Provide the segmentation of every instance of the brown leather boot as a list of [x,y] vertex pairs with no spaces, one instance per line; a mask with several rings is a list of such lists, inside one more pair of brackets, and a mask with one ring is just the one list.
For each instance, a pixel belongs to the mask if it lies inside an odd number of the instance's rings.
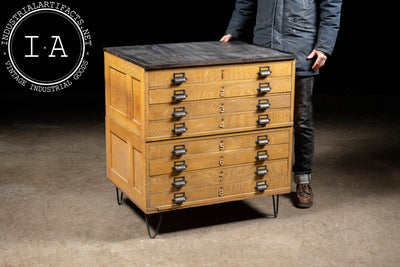
[[297,184],[296,190],[297,200],[296,206],[300,208],[310,208],[313,204],[313,193],[310,184]]

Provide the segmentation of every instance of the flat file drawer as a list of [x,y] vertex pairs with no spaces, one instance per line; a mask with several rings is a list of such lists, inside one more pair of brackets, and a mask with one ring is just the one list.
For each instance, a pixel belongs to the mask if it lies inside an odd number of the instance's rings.
[[262,149],[267,148],[272,145],[283,144],[289,143],[290,135],[290,129],[281,129],[279,130],[258,131],[255,133],[251,133],[231,134],[216,138],[214,137],[189,139],[152,143],[149,146],[149,160],[168,159],[177,159],[187,155],[194,155],[234,150],[251,148],[254,149]]
[[[243,80],[250,79],[259,81],[277,77],[289,77],[292,72],[292,67],[290,62],[270,62],[266,63],[247,64],[219,67],[195,68],[152,71],[148,73],[149,81],[149,90],[158,87],[166,87],[186,85],[201,83],[217,82],[237,80]],[[265,71],[265,76],[263,73]]]
[[171,121],[153,121],[149,122],[149,131],[148,136],[153,138],[164,139],[188,137],[232,132],[235,131],[239,131],[260,130],[268,128],[288,126],[292,126],[291,117],[291,112],[289,108],[285,110],[269,111],[262,114],[255,113],[251,113],[228,115],[223,115],[210,117],[198,118],[187,120]]
[[[152,104],[173,103],[213,99],[221,99],[232,97],[243,97],[245,96],[260,97],[272,94],[290,92],[292,87],[292,80],[289,78],[271,79],[264,80],[245,80],[240,82],[236,81],[232,82],[213,83],[190,85],[182,85],[178,87],[172,87],[150,90],[149,91],[149,103]],[[179,100],[175,100],[174,95],[180,95],[178,94],[186,95]]]
[[277,95],[271,95],[262,97],[246,98],[235,98],[216,100],[205,101],[187,102],[168,104],[154,105],[150,105],[149,110],[149,121],[162,120],[173,120],[188,119],[203,116],[209,116],[236,113],[252,112],[261,114],[273,109],[277,109],[290,108],[291,102],[291,98],[290,94],[281,94]]
[[[247,181],[231,183],[227,183],[222,185],[210,185],[194,188],[190,188],[177,192],[156,193],[151,195],[150,206],[155,207],[160,210],[169,209],[173,207],[190,206],[199,204],[200,205],[210,201],[215,203],[236,199],[236,200],[248,198],[252,196],[264,196],[272,194],[270,193],[277,194],[284,192],[281,188],[290,181],[287,175],[283,175],[281,176],[277,176],[257,181]],[[266,184],[268,190],[262,191],[257,190],[256,187],[258,183]],[[185,200],[181,203],[177,203],[173,198],[184,196]]]
[[[175,192],[184,191],[189,188],[196,188],[200,186],[215,185],[221,185],[225,183],[231,183],[247,181],[257,181],[278,176],[286,175],[288,170],[288,162],[287,158],[282,160],[275,160],[265,163],[268,171],[263,177],[255,174],[258,165],[255,163],[246,164],[237,166],[221,167],[198,171],[189,171],[181,175],[174,175],[173,173],[155,176],[151,176],[150,181],[150,193],[169,192]],[[181,187],[179,183],[178,186],[174,185],[174,180],[184,180],[186,182]]]
[[[154,160],[150,161],[150,175],[158,175],[167,173],[182,174],[188,171],[192,170],[213,168],[221,166],[230,166],[240,164],[245,164],[251,162],[256,162],[260,164],[273,160],[278,159],[288,158],[289,152],[289,148],[288,144],[280,144],[278,145],[272,145],[267,148],[257,150],[251,148],[247,149],[223,151],[217,153],[213,153],[192,155],[185,155],[177,159],[168,159]],[[258,155],[261,160],[255,160]],[[176,167],[178,165],[183,167]]]

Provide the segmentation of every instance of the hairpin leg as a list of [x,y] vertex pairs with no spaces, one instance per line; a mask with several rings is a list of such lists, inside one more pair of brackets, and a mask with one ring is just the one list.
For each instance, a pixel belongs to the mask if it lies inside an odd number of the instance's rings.
[[163,215],[163,213],[159,213],[159,218],[158,222],[157,227],[155,230],[155,231],[154,235],[151,235],[150,231],[150,227],[147,216],[145,213],[144,215],[146,222],[148,234],[151,239],[153,239],[158,235]]
[[277,217],[279,210],[279,195],[277,195],[277,200],[275,204],[275,195],[272,196],[273,204],[274,214],[274,218],[278,218]]
[[119,205],[123,204],[122,203],[123,197],[123,193],[122,190],[120,194],[119,191],[118,187],[116,187],[117,199],[118,206]]

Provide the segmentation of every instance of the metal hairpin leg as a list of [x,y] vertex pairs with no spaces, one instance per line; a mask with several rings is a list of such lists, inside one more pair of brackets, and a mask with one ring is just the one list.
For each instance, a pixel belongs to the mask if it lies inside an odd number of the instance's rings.
[[276,204],[275,206],[275,195],[272,196],[273,204],[274,214],[274,218],[278,218],[277,217],[279,210],[279,195],[277,195],[277,199]]
[[122,190],[120,194],[119,191],[118,187],[116,187],[117,199],[118,206],[119,205],[123,204],[122,203],[123,197],[123,193]]
[[157,225],[157,229],[156,227],[154,235],[151,235],[150,231],[150,227],[147,217],[147,216],[145,213],[144,215],[146,222],[148,234],[151,239],[153,239],[158,235],[162,219],[163,215],[163,213],[159,213],[159,220]]

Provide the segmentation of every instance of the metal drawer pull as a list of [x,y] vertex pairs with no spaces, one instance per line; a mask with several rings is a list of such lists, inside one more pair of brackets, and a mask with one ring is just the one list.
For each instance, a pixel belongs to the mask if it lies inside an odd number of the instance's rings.
[[270,92],[271,90],[271,88],[269,83],[259,83],[259,88],[258,86],[257,90],[260,94],[264,94]]
[[174,83],[179,84],[183,83],[187,81],[187,77],[186,79],[185,74],[184,72],[180,73],[175,73],[173,74],[173,78],[170,80]]
[[174,123],[174,129],[173,127],[172,132],[178,135],[179,135],[186,132],[187,130],[187,126],[186,128],[185,123]]
[[174,183],[173,181],[172,185],[179,188],[184,186],[185,184],[186,186],[187,181],[185,180],[185,176],[181,176],[179,177],[175,177],[174,179]]
[[175,193],[173,199],[171,200],[177,204],[180,204],[186,201],[187,197],[185,196],[185,192],[180,192],[182,193]]
[[261,66],[263,67],[259,67],[259,71],[256,73],[261,77],[266,77],[270,75],[271,75],[272,72],[271,71],[269,66]]
[[185,163],[184,159],[183,161],[176,161],[174,162],[174,166],[172,168],[173,170],[178,172],[186,170],[187,166]]
[[262,180],[264,181],[259,181],[257,182],[255,187],[253,188],[259,191],[260,192],[261,192],[265,191],[268,187],[266,180]]
[[186,99],[187,98],[187,94],[186,94],[185,90],[174,90],[174,95],[172,97],[173,100],[176,101],[181,101]]
[[270,108],[270,106],[269,99],[260,99],[257,105],[257,108],[261,110],[265,110],[269,108]]
[[262,166],[257,166],[257,168],[255,174],[259,176],[263,176],[267,174],[268,172],[267,166],[265,165],[260,165]]
[[171,115],[175,118],[181,118],[186,116],[187,114],[187,110],[186,112],[185,107],[176,107]]
[[177,155],[175,156],[179,156],[185,154],[186,154],[187,150],[185,147],[185,145],[174,145],[174,150],[173,148],[172,154]]
[[257,154],[258,155],[254,158],[260,161],[263,161],[268,159],[268,155],[267,150],[261,150],[263,151],[258,151]]
[[268,122],[269,124],[270,120],[268,114],[266,115],[259,115],[258,118],[257,123],[260,125],[265,126]]
[[266,135],[264,136],[257,136],[257,139],[255,143],[260,146],[264,146],[268,144],[269,142],[268,136]]

